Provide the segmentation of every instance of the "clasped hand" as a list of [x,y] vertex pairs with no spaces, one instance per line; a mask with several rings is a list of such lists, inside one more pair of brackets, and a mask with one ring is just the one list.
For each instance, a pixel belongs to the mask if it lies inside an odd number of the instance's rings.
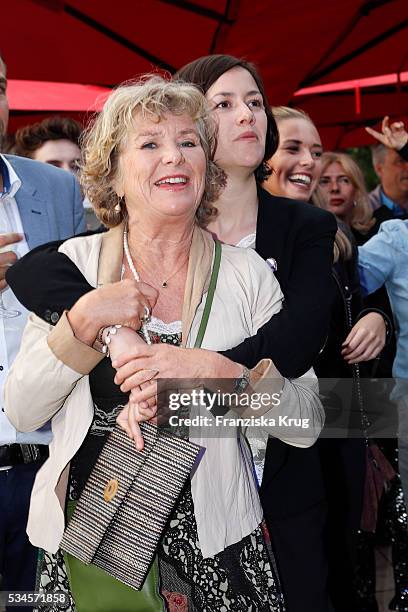
[[158,400],[157,378],[168,380],[170,384],[161,386],[160,392],[166,396],[175,385],[170,381],[177,379],[177,389],[185,387],[191,389],[203,379],[218,378],[235,378],[239,376],[243,367],[214,352],[202,349],[187,349],[164,344],[148,345],[141,341],[134,344],[130,350],[112,359],[112,365],[117,370],[114,382],[118,384],[123,392],[130,392],[129,403],[120,414],[117,419],[118,424],[123,428],[134,441],[138,450],[143,450],[143,438],[140,431],[139,423],[145,421],[157,422],[157,418],[167,419],[167,413],[161,410],[159,416],[157,412]]

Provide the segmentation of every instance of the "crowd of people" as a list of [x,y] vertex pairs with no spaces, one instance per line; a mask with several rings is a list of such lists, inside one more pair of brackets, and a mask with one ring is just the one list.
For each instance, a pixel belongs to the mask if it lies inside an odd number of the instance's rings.
[[[384,119],[380,131],[367,128],[375,140],[372,160],[380,185],[369,195],[362,171],[350,154],[324,151],[317,127],[301,109],[271,106],[257,68],[245,60],[226,55],[210,55],[186,64],[170,80],[151,74],[116,87],[87,130],[71,119],[54,117],[16,131],[11,151],[0,155],[0,257],[3,407],[0,416],[0,571],[3,591],[37,591],[45,597],[37,610],[148,611],[375,612],[375,538],[385,521],[392,545],[395,587],[392,609],[408,611],[408,525],[404,499],[408,494],[407,392],[408,382],[408,219],[408,135],[402,122]],[[153,425],[157,436],[168,435],[169,416],[160,399],[165,390],[197,387],[203,382],[212,395],[226,389],[237,400],[214,408],[214,418],[229,414],[228,425],[218,434],[202,420],[192,429],[170,427],[170,434],[188,436],[202,451],[155,544],[154,557],[140,591],[92,564],[80,566],[61,544],[66,527],[94,482],[101,455],[119,426],[134,443],[130,453],[145,453],[144,425]],[[399,423],[399,440],[370,435],[373,398],[365,396],[364,380],[391,379],[395,381],[374,404],[395,405]],[[7,67],[0,57],[0,137],[7,134]],[[56,592],[67,594],[64,605],[44,599]],[[96,215],[86,230],[84,200]],[[145,528],[153,529],[154,501]],[[128,573],[133,567],[123,550],[123,565]],[[262,394],[268,398],[261,407],[254,403]],[[238,403],[244,396],[249,404],[243,412]],[[197,412],[209,413],[204,403]],[[137,515],[137,505],[126,510]]]

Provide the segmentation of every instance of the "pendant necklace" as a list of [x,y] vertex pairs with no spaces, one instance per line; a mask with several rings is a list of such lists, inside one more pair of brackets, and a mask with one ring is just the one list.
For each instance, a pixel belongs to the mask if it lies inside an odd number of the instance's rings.
[[[127,229],[125,229],[124,234],[124,249],[127,259],[128,263],[133,275],[137,274],[137,278],[136,280],[140,281],[140,278],[136,270],[130,255],[128,244],[127,233]],[[187,256],[183,261],[181,266],[176,269],[176,271],[171,274],[168,278],[161,281],[160,286],[167,289],[169,280],[171,280],[177,273],[181,271],[189,257],[189,248]],[[131,262],[132,268],[129,262],[129,257]],[[139,258],[142,262],[143,261],[140,256]],[[191,242],[190,245],[191,247]]]

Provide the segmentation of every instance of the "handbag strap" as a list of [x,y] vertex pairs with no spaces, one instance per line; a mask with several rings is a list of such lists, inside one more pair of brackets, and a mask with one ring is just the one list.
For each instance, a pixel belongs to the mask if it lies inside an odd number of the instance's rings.
[[217,240],[215,240],[215,251],[213,264],[209,287],[208,290],[204,309],[201,320],[200,325],[194,346],[194,348],[200,348],[204,337],[208,322],[213,300],[219,272],[222,248],[221,243]]

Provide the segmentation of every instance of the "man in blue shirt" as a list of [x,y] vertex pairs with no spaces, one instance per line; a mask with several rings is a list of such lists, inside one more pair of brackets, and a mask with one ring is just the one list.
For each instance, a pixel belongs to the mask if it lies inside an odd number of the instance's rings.
[[[379,142],[372,150],[374,167],[381,183],[369,194],[374,216],[376,222],[366,237],[366,240],[377,234],[383,221],[408,218],[408,134],[402,121],[396,121],[390,124],[389,117],[385,116],[382,122],[381,132],[369,127],[365,130]],[[377,372],[377,376],[388,378],[392,376],[391,371],[396,349],[394,333],[391,340],[383,353]],[[379,308],[392,318],[392,312],[385,287],[381,287],[366,299],[366,304]]]
[[405,501],[408,502],[408,220],[395,219],[383,223],[377,235],[372,238],[359,248],[359,264],[361,284],[364,294],[370,294],[385,284],[391,304],[396,324],[397,340],[397,349],[392,371],[396,384],[391,397],[397,401],[399,410],[399,469],[404,490]]

